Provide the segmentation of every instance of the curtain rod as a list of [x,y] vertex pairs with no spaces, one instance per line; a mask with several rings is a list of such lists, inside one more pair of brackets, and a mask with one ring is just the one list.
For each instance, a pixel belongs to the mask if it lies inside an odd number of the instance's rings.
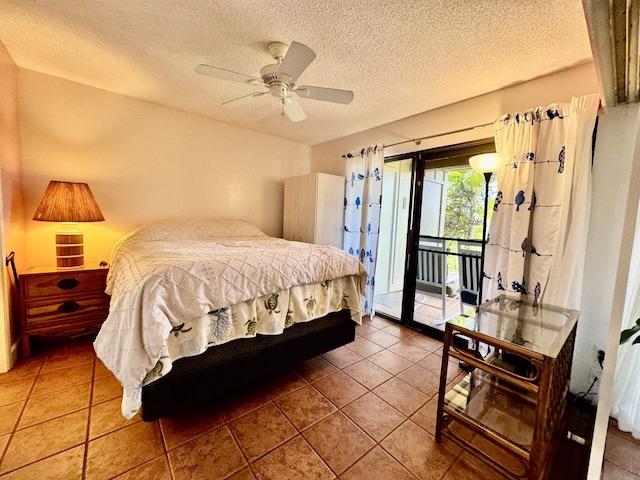
[[[386,148],[412,142],[416,144],[416,145],[420,145],[421,141],[424,140],[452,134],[464,132],[493,125],[495,121],[494,122],[482,124],[451,131],[421,137],[394,143],[382,146]],[[358,154],[348,153],[343,155],[342,154],[342,158],[351,158]]]

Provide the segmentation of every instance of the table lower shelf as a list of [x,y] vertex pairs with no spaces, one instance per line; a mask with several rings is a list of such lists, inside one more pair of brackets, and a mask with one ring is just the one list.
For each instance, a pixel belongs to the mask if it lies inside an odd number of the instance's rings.
[[475,427],[480,430],[484,429],[508,442],[513,444],[528,453],[531,449],[536,418],[536,398],[531,393],[523,392],[501,379],[484,371],[477,369],[468,374],[457,384],[446,393],[444,399],[444,406],[468,418]]

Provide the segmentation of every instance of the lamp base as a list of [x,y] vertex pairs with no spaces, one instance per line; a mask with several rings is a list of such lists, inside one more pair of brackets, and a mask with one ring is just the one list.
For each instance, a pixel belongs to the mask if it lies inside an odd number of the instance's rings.
[[78,269],[84,267],[84,254],[83,235],[81,231],[77,230],[64,229],[56,232],[56,261],[58,269]]

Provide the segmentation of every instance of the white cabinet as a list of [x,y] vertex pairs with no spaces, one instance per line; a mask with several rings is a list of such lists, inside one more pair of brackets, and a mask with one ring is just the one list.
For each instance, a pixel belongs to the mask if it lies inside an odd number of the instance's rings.
[[307,175],[292,177],[285,179],[283,239],[342,247],[342,238],[344,207],[344,195],[345,181],[344,177],[320,173],[315,173]]

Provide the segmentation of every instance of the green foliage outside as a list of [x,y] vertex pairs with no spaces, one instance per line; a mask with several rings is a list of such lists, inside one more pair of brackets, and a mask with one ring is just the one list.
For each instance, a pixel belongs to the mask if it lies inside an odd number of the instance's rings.
[[[452,171],[448,173],[444,230],[444,237],[463,239],[482,239],[482,234],[484,201],[485,181],[484,176],[469,169]],[[491,217],[496,190],[495,175],[491,177],[489,193],[488,218],[487,227]]]

